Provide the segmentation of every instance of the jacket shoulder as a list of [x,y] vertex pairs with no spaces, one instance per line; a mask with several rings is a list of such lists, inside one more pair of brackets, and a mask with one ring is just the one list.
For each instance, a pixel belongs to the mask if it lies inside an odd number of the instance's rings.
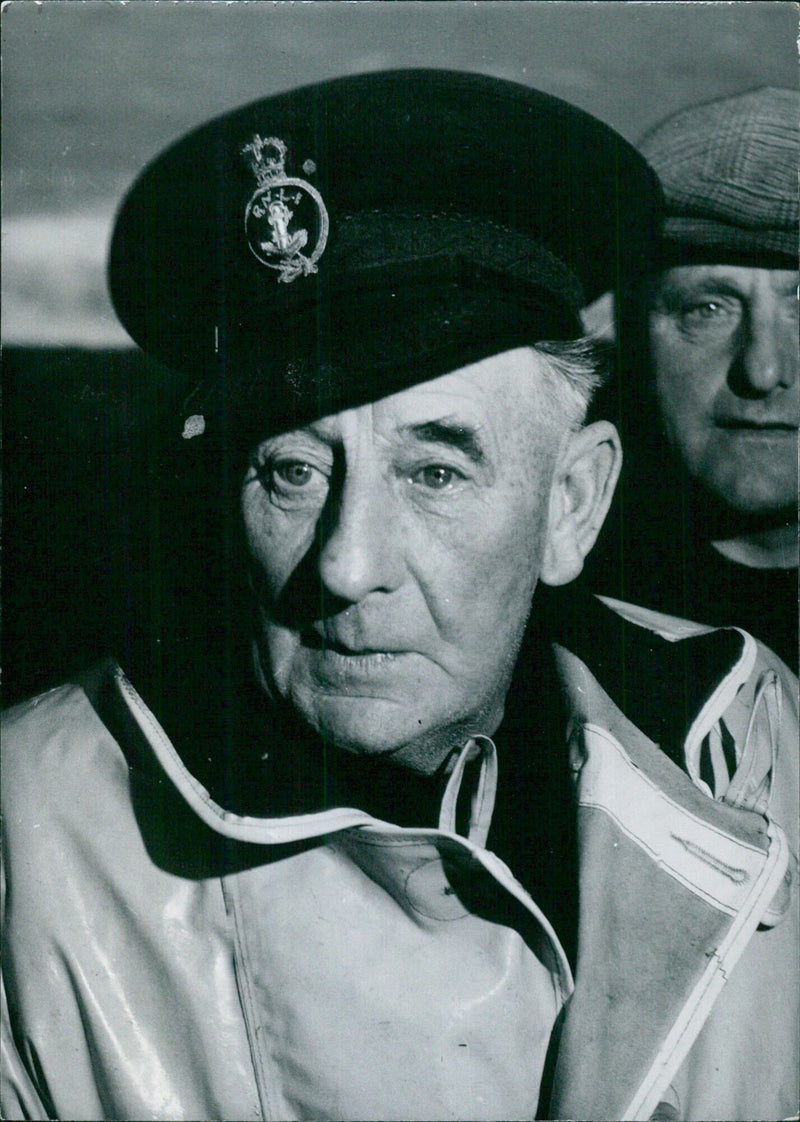
[[615,613],[630,623],[656,634],[667,641],[674,642],[722,631],[734,631],[742,637],[745,653],[752,673],[758,674],[767,669],[774,670],[792,696],[797,692],[797,677],[781,659],[764,643],[739,627],[722,628],[696,622],[605,596],[596,597]]
[[66,683],[14,706],[2,714],[3,805],[15,820],[29,806],[40,811],[53,800],[62,806],[69,791],[80,801],[97,788],[103,776],[119,778],[127,775],[127,765],[122,751],[104,722],[96,699],[103,681],[110,674],[111,664],[103,663],[76,681]]
[[596,598],[618,615],[627,621],[657,634],[668,641],[677,641],[713,632],[716,628],[638,605],[601,595]]

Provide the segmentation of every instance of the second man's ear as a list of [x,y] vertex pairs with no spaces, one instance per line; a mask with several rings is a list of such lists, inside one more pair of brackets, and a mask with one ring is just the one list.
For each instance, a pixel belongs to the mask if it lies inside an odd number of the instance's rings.
[[540,575],[540,580],[549,585],[563,585],[575,579],[582,571],[584,560],[592,548],[608,512],[622,465],[622,449],[616,428],[608,421],[598,421],[567,435],[560,450],[551,488],[547,537]]

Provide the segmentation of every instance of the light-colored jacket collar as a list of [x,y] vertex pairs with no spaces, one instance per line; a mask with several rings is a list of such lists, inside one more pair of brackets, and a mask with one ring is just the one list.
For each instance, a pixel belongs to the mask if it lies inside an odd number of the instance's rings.
[[[317,812],[279,817],[264,817],[235,814],[218,803],[187,768],[177,750],[153,714],[117,665],[111,667],[112,678],[129,716],[136,725],[172,783],[200,819],[216,833],[232,839],[263,844],[283,844],[322,836],[353,827],[377,825],[387,829],[397,829],[390,822],[379,822],[357,807],[338,807]],[[643,735],[597,682],[589,668],[565,647],[555,644],[556,662],[574,728],[589,723],[603,725],[624,740]],[[695,786],[706,794],[713,794],[700,774],[701,746],[750,675],[756,656],[756,643],[745,632],[738,632],[738,653],[692,720],[684,744],[685,767]],[[464,745],[452,771],[444,797],[439,827],[449,832],[455,821],[455,804],[467,761],[482,757],[479,787],[479,817],[471,822],[470,837],[478,846],[485,841],[493,807],[497,768],[494,750],[488,738],[477,736]],[[711,633],[713,629],[675,619],[651,611],[603,598],[616,615],[673,643]]]
[[[288,817],[265,818],[236,815],[219,805],[188,771],[164,732],[118,668],[113,670],[113,688],[165,773],[197,816],[218,835],[257,844],[276,845],[347,832],[354,846],[362,832],[447,836],[473,854],[505,888],[537,913],[556,950],[562,991],[569,996],[559,1034],[548,1117],[649,1118],[678,1074],[686,1070],[687,1057],[719,994],[759,924],[772,923],[787,912],[790,888],[785,876],[791,857],[785,834],[769,817],[780,701],[774,671],[759,671],[757,643],[744,633],[726,634],[732,655],[689,720],[678,765],[623,712],[579,655],[557,642],[556,661],[569,712],[569,751],[575,778],[580,859],[580,912],[576,979],[551,927],[507,868],[484,847],[494,800],[497,755],[490,739],[477,736],[465,744],[454,765],[443,798],[438,829],[408,831],[348,806]],[[611,601],[608,606],[628,622],[675,644],[711,635],[711,630]],[[456,834],[456,807],[477,765],[471,792],[471,819],[467,838]],[[722,750],[725,735],[734,743],[733,754]]]

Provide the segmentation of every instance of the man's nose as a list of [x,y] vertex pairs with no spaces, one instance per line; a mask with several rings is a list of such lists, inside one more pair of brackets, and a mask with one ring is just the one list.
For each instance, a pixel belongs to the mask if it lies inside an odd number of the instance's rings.
[[319,572],[324,587],[329,594],[352,603],[358,603],[373,591],[390,592],[398,586],[402,578],[402,550],[395,526],[391,488],[382,481],[346,478],[338,498],[323,514],[320,527],[322,537],[319,558]]
[[798,365],[800,361],[796,325],[772,311],[759,309],[752,312],[742,344],[741,359],[741,370],[747,387],[752,394],[759,396],[768,394],[779,388],[787,388],[798,381]]

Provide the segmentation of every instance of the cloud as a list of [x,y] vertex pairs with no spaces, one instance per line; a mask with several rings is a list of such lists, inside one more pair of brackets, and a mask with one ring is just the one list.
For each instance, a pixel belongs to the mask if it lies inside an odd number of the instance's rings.
[[131,346],[131,340],[117,320],[107,293],[105,274],[108,246],[113,218],[113,207],[109,206],[92,213],[44,213],[4,219],[2,234],[2,337],[4,344],[57,346],[112,347]]

